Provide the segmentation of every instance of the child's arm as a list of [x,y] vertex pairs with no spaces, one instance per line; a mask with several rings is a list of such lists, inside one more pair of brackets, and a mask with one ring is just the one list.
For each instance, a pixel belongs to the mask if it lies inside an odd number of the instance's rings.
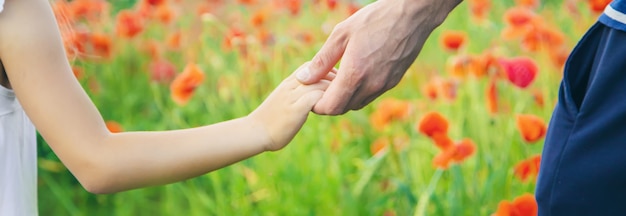
[[40,133],[63,162],[87,190],[94,193],[109,193],[141,187],[169,183],[197,176],[220,168],[268,150],[277,150],[287,144],[301,127],[310,111],[328,85],[328,80],[312,85],[300,85],[292,75],[281,83],[262,105],[248,116],[203,127],[163,132],[133,132],[113,134],[109,133],[99,112],[72,74],[68,63],[55,20],[47,0],[8,0],[0,17],[0,58],[3,62],[11,84],[20,102]]

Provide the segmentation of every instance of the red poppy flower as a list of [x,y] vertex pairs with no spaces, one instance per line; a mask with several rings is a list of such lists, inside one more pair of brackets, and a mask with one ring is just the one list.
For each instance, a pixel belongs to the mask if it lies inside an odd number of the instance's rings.
[[525,141],[529,143],[533,143],[539,140],[545,136],[547,128],[545,122],[540,118],[534,115],[528,114],[521,114],[516,116],[516,123],[521,135]]
[[529,24],[531,24],[532,20],[537,16],[532,11],[527,8],[521,7],[515,7],[507,10],[504,15],[504,19],[507,25],[514,28],[522,28]]
[[232,27],[224,39],[224,47],[229,50],[234,48],[235,45],[242,45],[245,35],[243,31],[238,28],[234,27]]
[[286,6],[290,13],[294,16],[298,15],[300,11],[302,6],[301,5],[301,0],[285,0],[286,2]]
[[475,60],[475,56],[465,55],[458,55],[450,57],[446,63],[446,69],[453,77],[458,78],[466,78],[470,72],[471,65],[472,65]]
[[261,10],[256,11],[252,16],[251,18],[251,22],[254,27],[261,27],[266,23],[268,16],[269,12],[266,10],[261,9]]
[[536,180],[536,178],[539,172],[541,157],[540,155],[537,155],[521,161],[517,164],[515,165],[514,170],[514,175],[521,180],[521,181],[526,182],[532,178],[532,180]]
[[417,126],[418,131],[430,137],[433,137],[436,133],[447,134],[448,126],[448,122],[446,118],[444,116],[437,112],[431,112],[424,115],[424,116],[421,120]]
[[602,13],[607,6],[613,1],[611,0],[588,0],[589,7],[592,12],[597,13]]
[[174,78],[176,69],[174,65],[170,62],[164,59],[159,59],[161,60],[156,60],[150,63],[149,68],[150,76],[151,80],[160,83],[165,83],[169,82]]
[[465,138],[459,142],[453,147],[455,147],[455,151],[452,157],[453,161],[458,163],[463,161],[475,153],[476,146],[474,143],[471,139]]
[[93,51],[97,56],[101,57],[108,58],[111,56],[112,50],[112,42],[111,38],[107,35],[103,34],[95,33],[91,35],[91,43],[93,47]]
[[370,119],[373,127],[378,130],[382,130],[393,121],[406,119],[409,115],[411,106],[409,102],[404,101],[396,99],[389,98],[381,101],[378,105],[376,111],[371,114]]
[[337,0],[326,0],[326,2],[325,0],[326,4],[330,10],[334,10],[337,6]]
[[534,80],[536,76],[538,71],[538,67],[535,62],[535,61],[527,57],[516,57],[509,59],[500,59],[499,62],[502,67],[507,75],[508,80],[517,87],[521,88],[525,88],[529,86]]
[[467,41],[467,36],[465,32],[459,31],[445,31],[444,33],[443,31],[441,38],[442,46],[447,50],[454,51],[458,51],[460,47],[462,47]]
[[472,15],[473,18],[480,20],[486,18],[487,13],[491,6],[491,0],[470,0],[469,3],[470,11]]
[[77,19],[84,18],[88,20],[92,20],[96,18],[105,11],[108,5],[107,1],[99,0],[75,0],[70,2],[70,9],[73,18]]
[[149,5],[156,6],[157,6],[162,4],[166,2],[166,0],[145,0],[143,1]]
[[431,138],[435,145],[437,147],[441,150],[444,151],[448,149],[452,146],[454,145],[453,140],[445,133],[437,132],[432,135]]
[[119,35],[125,38],[132,38],[136,36],[143,31],[144,27],[143,21],[140,15],[128,10],[123,10],[118,13],[117,18],[116,30]]
[[237,1],[241,4],[247,5],[251,5],[255,3],[257,1],[253,0],[239,0]]
[[167,37],[167,45],[169,49],[176,50],[180,49],[181,45],[182,34],[181,31],[176,31],[172,33]]
[[356,3],[352,1],[350,1],[350,4],[349,2],[347,7],[348,15],[351,15],[355,13],[359,10],[360,10],[361,6]]
[[172,8],[169,4],[162,4],[158,6],[157,6],[155,11],[154,14],[157,20],[164,24],[168,24],[172,22],[172,20],[174,20],[176,14],[175,14],[173,9]]
[[497,113],[498,109],[498,96],[496,79],[495,78],[491,78],[487,87],[486,94],[486,99],[487,109],[488,113],[493,114]]
[[541,48],[545,48],[549,51],[557,50],[563,48],[565,40],[565,37],[563,33],[553,28],[549,27],[539,24],[533,26],[531,30],[526,32],[522,37],[522,48],[529,51],[537,51]]
[[188,102],[195,91],[196,88],[201,84],[204,79],[204,74],[197,65],[189,63],[185,68],[184,71],[175,78],[170,87],[172,99],[179,105],[184,105]]
[[460,141],[446,149],[440,152],[433,160],[433,165],[438,168],[443,169],[447,169],[451,163],[461,163],[475,153],[476,146],[472,140],[466,138]]
[[504,20],[507,26],[502,33],[502,37],[505,39],[511,39],[520,37],[524,35],[529,31],[536,19],[538,19],[534,12],[529,9],[525,7],[515,7],[507,10],[504,15]]
[[512,202],[505,200],[500,202],[497,210],[492,216],[537,216],[538,207],[534,196],[530,194],[525,194],[516,198]]
[[540,2],[540,0],[515,0],[516,4],[519,6],[531,8],[537,8],[539,6]]

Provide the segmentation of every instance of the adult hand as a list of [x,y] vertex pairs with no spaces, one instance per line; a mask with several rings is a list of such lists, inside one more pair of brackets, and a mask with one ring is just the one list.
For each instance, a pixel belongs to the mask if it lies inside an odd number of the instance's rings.
[[343,114],[350,110],[358,110],[371,102],[383,93],[397,85],[408,68],[414,61],[431,32],[444,21],[450,11],[463,0],[379,0],[363,8],[342,22],[336,25],[326,42],[315,56],[308,70],[301,70],[297,75],[298,80],[305,84],[313,84],[325,77],[341,58],[341,63],[336,78],[313,109],[316,114],[335,115]]

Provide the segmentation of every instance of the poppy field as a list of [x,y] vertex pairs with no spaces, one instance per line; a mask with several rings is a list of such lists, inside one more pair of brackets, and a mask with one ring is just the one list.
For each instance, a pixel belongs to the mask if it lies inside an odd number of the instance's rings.
[[[610,0],[464,0],[429,38],[417,59],[399,84],[363,109],[340,116],[311,115],[302,129],[287,147],[277,152],[267,152],[217,171],[178,183],[106,195],[96,195],[86,192],[52,152],[43,139],[39,138],[39,210],[41,215],[398,215],[535,215],[537,206],[533,195],[545,136],[552,111],[555,105],[566,59],[576,43],[602,12]],[[210,124],[244,116],[252,112],[276,86],[299,66],[313,57],[335,25],[372,1],[364,0],[94,0],[51,0],[74,74],[99,109],[112,132],[180,129]]]

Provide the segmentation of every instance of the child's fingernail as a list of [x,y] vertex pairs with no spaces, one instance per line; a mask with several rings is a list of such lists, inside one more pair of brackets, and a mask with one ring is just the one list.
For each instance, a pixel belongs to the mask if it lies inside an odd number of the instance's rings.
[[308,67],[304,67],[304,68],[297,72],[296,74],[296,78],[300,81],[308,81],[308,80],[310,77],[310,71]]

